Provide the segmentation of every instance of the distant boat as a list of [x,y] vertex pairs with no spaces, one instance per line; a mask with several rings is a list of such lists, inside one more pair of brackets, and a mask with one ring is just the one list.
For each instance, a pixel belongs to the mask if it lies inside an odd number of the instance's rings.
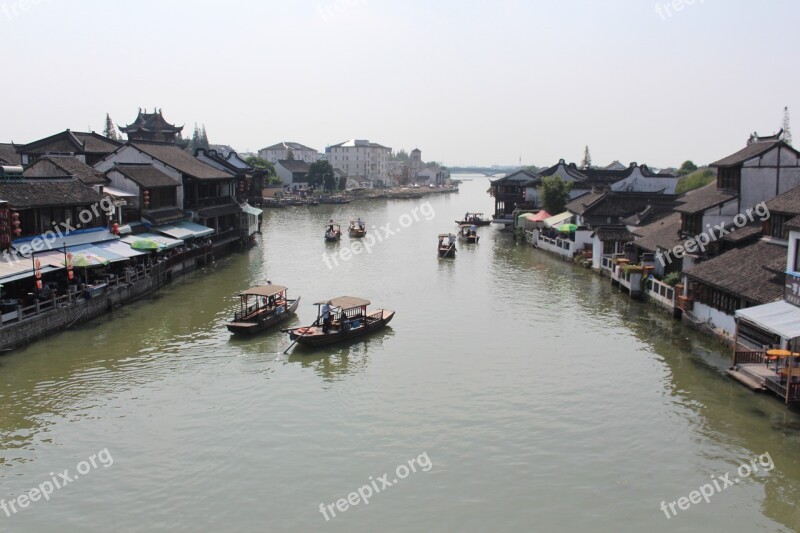
[[[307,346],[316,347],[327,345],[359,337],[383,328],[394,318],[395,311],[381,309],[368,313],[367,308],[371,302],[357,297],[343,296],[327,301],[315,303],[318,308],[318,317],[313,326],[301,328],[293,328],[286,330],[291,340]],[[322,314],[322,308],[327,302],[331,309],[329,321],[326,328]]]
[[261,207],[266,208],[285,208],[285,204],[281,200],[274,198],[263,198],[262,201]]
[[292,299],[287,299],[287,287],[272,284],[250,288],[240,294],[240,309],[235,313],[233,321],[226,324],[227,328],[231,333],[249,335],[256,334],[288,319],[295,314],[300,298]]
[[458,224],[469,224],[479,226],[487,226],[491,224],[491,220],[485,219],[483,213],[466,213],[466,214],[463,220],[456,220],[455,222]]
[[325,225],[325,240],[329,242],[339,241],[341,238],[341,230],[340,225],[332,221]]
[[[438,235],[439,243],[437,246],[437,251],[439,258],[455,258],[457,253],[454,236],[455,236],[449,233],[447,233]],[[450,242],[451,237],[453,237],[453,241]]]
[[459,224],[459,239],[467,244],[477,244],[480,238],[477,234],[476,230],[478,226],[470,224]]
[[352,238],[362,238],[366,236],[367,231],[364,222],[359,219],[358,221],[351,221],[349,228],[349,236]]
[[332,196],[328,197],[320,197],[318,201],[321,204],[348,204],[352,201],[348,198],[343,196]]

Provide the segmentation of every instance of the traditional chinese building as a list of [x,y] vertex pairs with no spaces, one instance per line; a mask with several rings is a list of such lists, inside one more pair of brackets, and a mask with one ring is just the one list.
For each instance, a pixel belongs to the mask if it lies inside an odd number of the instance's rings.
[[127,135],[129,141],[153,141],[160,142],[175,143],[180,140],[179,136],[184,126],[176,126],[167,122],[164,118],[160,109],[154,109],[153,113],[148,113],[140,109],[137,118],[133,123],[118,129]]

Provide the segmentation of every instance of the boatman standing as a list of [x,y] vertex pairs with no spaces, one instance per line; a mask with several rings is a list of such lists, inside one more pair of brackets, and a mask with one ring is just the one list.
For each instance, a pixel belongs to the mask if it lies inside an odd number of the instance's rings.
[[328,333],[330,328],[331,320],[331,300],[325,302],[321,309],[321,314],[323,321],[323,333]]

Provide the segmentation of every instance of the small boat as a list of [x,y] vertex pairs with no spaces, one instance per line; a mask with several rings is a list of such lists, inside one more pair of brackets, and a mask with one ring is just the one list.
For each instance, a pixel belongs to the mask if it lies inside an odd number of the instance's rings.
[[331,220],[328,224],[325,225],[325,240],[329,242],[333,242],[341,240],[341,229],[339,224],[335,223]]
[[[371,302],[357,297],[343,296],[331,300],[315,303],[318,308],[318,318],[311,327],[292,328],[285,331],[289,334],[290,339],[306,346],[318,347],[359,337],[383,328],[394,318],[394,311],[380,309],[368,313],[367,307]],[[329,318],[326,320],[322,318],[323,306],[327,304],[330,308]]]
[[279,199],[275,198],[263,198],[261,208],[285,208],[285,204]]
[[491,224],[491,220],[485,218],[483,213],[466,213],[463,220],[456,220],[455,222],[460,225],[463,224],[473,225],[481,227],[484,226],[488,226]]
[[356,221],[351,221],[349,228],[349,236],[352,238],[361,238],[365,237],[367,232],[365,224],[360,218]]
[[258,333],[290,318],[295,314],[300,298],[292,299],[287,299],[287,288],[283,286],[270,284],[251,288],[239,295],[241,300],[240,308],[235,314],[233,321],[226,324],[228,330],[232,333],[237,334],[251,335]]
[[343,196],[338,195],[336,196],[324,197],[320,197],[318,201],[320,205],[321,204],[337,204],[335,205],[344,204],[348,204],[352,201],[348,198]]
[[477,244],[480,238],[477,234],[477,226],[470,224],[459,224],[459,239],[467,244]]
[[455,236],[449,232],[438,236],[439,240],[437,247],[438,256],[441,258],[456,258],[456,253]]

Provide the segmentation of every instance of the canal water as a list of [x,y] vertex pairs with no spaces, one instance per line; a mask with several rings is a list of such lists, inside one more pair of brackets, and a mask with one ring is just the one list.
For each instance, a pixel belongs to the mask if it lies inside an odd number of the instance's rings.
[[[114,311],[114,316],[46,339],[0,359],[0,498],[17,503],[17,513],[0,511],[0,529],[7,531],[337,531],[649,531],[793,531],[800,527],[800,418],[770,397],[753,395],[724,376],[727,351],[648,305],[630,301],[596,275],[518,243],[495,227],[481,228],[479,245],[461,248],[455,261],[436,258],[436,234],[454,230],[454,221],[468,211],[493,211],[485,177],[464,181],[460,193],[416,199],[266,211],[257,247],[219,259],[211,268],[178,280],[156,297]],[[317,317],[312,302],[341,295],[361,296],[397,313],[391,327],[365,340],[314,352],[297,349],[283,356],[288,339],[278,331],[247,340],[231,339],[224,325],[237,307],[236,292],[269,279],[303,298],[295,325],[308,325]],[[348,236],[335,245],[323,242],[323,226],[331,217],[343,223],[361,215],[376,241],[369,251],[354,249]],[[19,509],[20,496],[37,487],[47,491],[53,477],[62,486]],[[759,471],[728,487],[720,478],[738,479],[737,468],[755,458]],[[690,493],[717,482],[709,501],[689,502]]]

